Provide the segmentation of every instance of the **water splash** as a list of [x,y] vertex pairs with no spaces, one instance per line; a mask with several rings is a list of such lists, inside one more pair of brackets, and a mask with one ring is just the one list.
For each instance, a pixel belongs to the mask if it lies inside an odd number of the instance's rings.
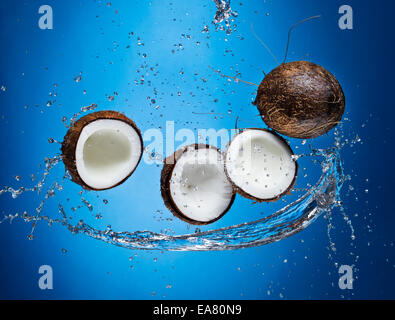
[[[80,220],[76,225],[72,225],[66,217],[63,207],[59,204],[59,211],[61,219],[51,219],[45,216],[22,216],[27,221],[37,221],[42,220],[51,223],[58,222],[67,227],[69,231],[75,234],[81,234],[110,244],[129,249],[183,251],[198,251],[229,250],[259,246],[282,240],[305,229],[322,214],[328,214],[336,207],[341,207],[340,192],[346,179],[338,146],[327,150],[321,149],[314,149],[311,154],[302,156],[320,158],[322,174],[315,186],[311,188],[294,202],[268,217],[251,222],[244,223],[214,230],[203,232],[199,230],[193,234],[173,235],[148,231],[124,232],[117,232],[108,227],[104,230],[97,229]],[[12,219],[6,216],[1,222]]]
[[68,120],[66,116],[65,115],[62,119],[62,121],[66,128],[69,128],[73,126],[77,119],[80,115],[86,112],[95,110],[98,106],[97,104],[93,103],[93,104],[81,108],[79,112],[73,115],[70,120],[67,124]]
[[[233,18],[238,16],[238,12],[232,10],[230,6],[230,0],[214,0],[215,3],[217,8],[217,11],[212,22],[216,27],[216,30],[225,30],[228,35],[232,33],[236,28],[235,24],[232,27]],[[221,26],[222,21],[223,23],[224,21],[225,26]],[[205,29],[209,27],[205,26]]]
[[[46,158],[44,159],[45,167],[42,179],[35,185],[34,186],[29,188],[21,187],[17,189],[12,188],[7,186],[0,190],[0,195],[3,195],[5,193],[11,193],[12,198],[15,199],[19,197],[22,193],[27,192],[35,192],[40,193],[42,190],[48,175],[49,175],[52,168],[54,167],[61,161],[62,157],[59,155],[56,156],[51,158]],[[21,180],[20,179],[19,175],[17,180]]]
[[[70,180],[71,178],[66,170],[66,172],[61,182],[54,181],[52,186],[47,189],[44,197],[35,209],[36,213],[35,215],[29,215],[25,211],[22,217],[26,222],[33,222],[31,231],[27,238],[31,240],[34,238],[33,234],[36,228],[37,222],[41,220],[45,220],[52,223],[55,221],[46,216],[42,217],[41,216],[45,204],[48,199],[55,196],[56,191],[63,191],[63,183],[66,179]],[[18,198],[22,193],[29,192],[35,192],[40,194],[51,171],[58,163],[62,161],[62,155],[59,154],[53,157],[48,157],[44,159],[45,166],[42,178],[33,186],[28,188],[22,187],[16,189],[12,187],[7,186],[0,190],[0,196],[6,193],[10,193],[13,199]],[[68,129],[69,129],[80,115],[86,112],[94,110],[98,107],[97,104],[92,104],[88,106],[82,107],[78,113],[74,114],[70,120],[69,124],[67,124],[67,118],[63,117],[62,121]],[[0,219],[0,224],[8,219],[11,223],[14,218],[20,217],[18,213],[14,215],[10,214],[5,216],[1,221]],[[81,196],[81,200],[92,212],[93,208],[91,204]],[[50,137],[47,142],[61,144],[60,142]],[[22,178],[16,175],[16,180],[18,181]],[[56,220],[57,222],[61,221]]]

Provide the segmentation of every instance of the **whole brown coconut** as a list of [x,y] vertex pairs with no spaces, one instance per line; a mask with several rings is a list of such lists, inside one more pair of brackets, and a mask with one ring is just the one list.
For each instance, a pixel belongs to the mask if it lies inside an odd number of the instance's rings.
[[345,109],[345,97],[342,89],[336,78],[328,71],[324,68],[316,64],[305,61],[296,61],[282,64],[273,70],[264,78],[259,87],[256,99],[254,103],[257,107],[265,123],[271,128],[280,133],[290,137],[305,139],[314,138],[324,134],[333,128],[340,122]]
[[[70,174],[72,181],[80,185],[85,189],[90,190],[103,190],[115,187],[121,184],[129,178],[136,168],[141,159],[143,147],[143,142],[140,131],[134,122],[124,115],[118,112],[109,110],[91,113],[81,118],[72,125],[65,136],[61,147],[62,157],[66,169]],[[120,127],[123,125],[133,132],[135,138],[133,142],[137,145],[132,149],[135,154],[131,160],[133,163],[129,171],[124,174],[122,178],[115,182],[104,187],[88,184],[83,178],[78,169],[77,145],[83,131],[88,125],[101,120],[116,120]],[[110,155],[103,151],[99,154],[95,154],[96,158],[100,156],[112,159]],[[114,144],[113,139],[107,139],[107,144]],[[95,142],[99,144],[99,148],[104,146],[100,145],[100,140]],[[112,130],[115,132],[120,131],[120,128]],[[114,176],[110,173],[109,180]],[[105,140],[104,135],[101,140]]]

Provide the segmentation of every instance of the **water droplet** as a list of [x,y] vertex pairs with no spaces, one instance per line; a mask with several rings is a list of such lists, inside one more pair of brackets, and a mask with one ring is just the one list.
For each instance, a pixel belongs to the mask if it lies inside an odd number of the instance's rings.
[[206,24],[201,32],[204,33],[208,33],[209,32],[209,28]]
[[74,81],[77,83],[81,81],[82,80],[82,76],[80,75],[78,75],[78,76],[74,78]]

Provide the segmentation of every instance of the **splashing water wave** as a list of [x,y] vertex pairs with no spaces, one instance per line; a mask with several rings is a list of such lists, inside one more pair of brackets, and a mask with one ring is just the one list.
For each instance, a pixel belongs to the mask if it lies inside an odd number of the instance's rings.
[[[339,152],[341,148],[333,148],[328,150],[318,149],[307,155],[301,155],[321,158],[322,174],[315,186],[311,188],[294,202],[281,209],[270,216],[254,221],[208,231],[181,235],[171,235],[149,231],[123,232],[117,232],[109,228],[103,230],[97,229],[87,224],[82,220],[75,225],[70,223],[61,205],[59,205],[59,211],[64,219],[52,219],[46,216],[29,216],[25,213],[22,217],[26,222],[48,221],[50,224],[59,223],[67,227],[69,231],[75,234],[81,234],[110,244],[129,249],[183,251],[198,251],[229,250],[259,246],[279,241],[299,232],[307,227],[316,219],[323,214],[330,214],[333,208],[340,205],[340,191],[345,180],[342,163]],[[6,216],[0,223],[6,220],[12,221],[16,216]]]
[[131,249],[186,251],[230,250],[263,245],[278,241],[288,237],[306,228],[317,218],[322,214],[329,213],[340,201],[340,191],[345,179],[341,159],[338,150],[314,150],[313,156],[323,157],[322,166],[322,175],[316,185],[308,191],[296,201],[268,217],[255,221],[209,231],[191,234],[171,236],[164,234],[147,231],[127,232],[116,232],[109,229],[104,231],[98,230],[82,222],[74,226],[68,226],[74,233],[81,233],[93,238],[118,246]]

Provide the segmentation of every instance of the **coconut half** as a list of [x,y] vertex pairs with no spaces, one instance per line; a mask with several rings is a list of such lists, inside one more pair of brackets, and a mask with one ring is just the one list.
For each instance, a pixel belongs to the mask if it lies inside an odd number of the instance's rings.
[[230,208],[233,203],[235,196],[231,183],[228,180],[224,170],[223,154],[215,147],[201,144],[197,144],[185,147],[166,159],[161,176],[161,191],[166,207],[177,217],[189,223],[199,225],[204,225],[212,223],[221,218]]
[[112,188],[121,184],[134,172],[141,158],[143,150],[143,142],[140,131],[132,120],[120,113],[113,111],[101,111],[86,115],[74,123],[67,133],[62,144],[62,151],[63,159],[66,168],[70,174],[73,181],[79,184],[84,188],[90,190],[103,190]]
[[237,134],[231,141],[228,146],[225,155],[225,171],[229,179],[238,193],[247,198],[255,200],[259,202],[276,200],[290,191],[296,179],[298,166],[293,157],[293,152],[285,140],[278,135],[270,131],[263,129],[245,129]]

